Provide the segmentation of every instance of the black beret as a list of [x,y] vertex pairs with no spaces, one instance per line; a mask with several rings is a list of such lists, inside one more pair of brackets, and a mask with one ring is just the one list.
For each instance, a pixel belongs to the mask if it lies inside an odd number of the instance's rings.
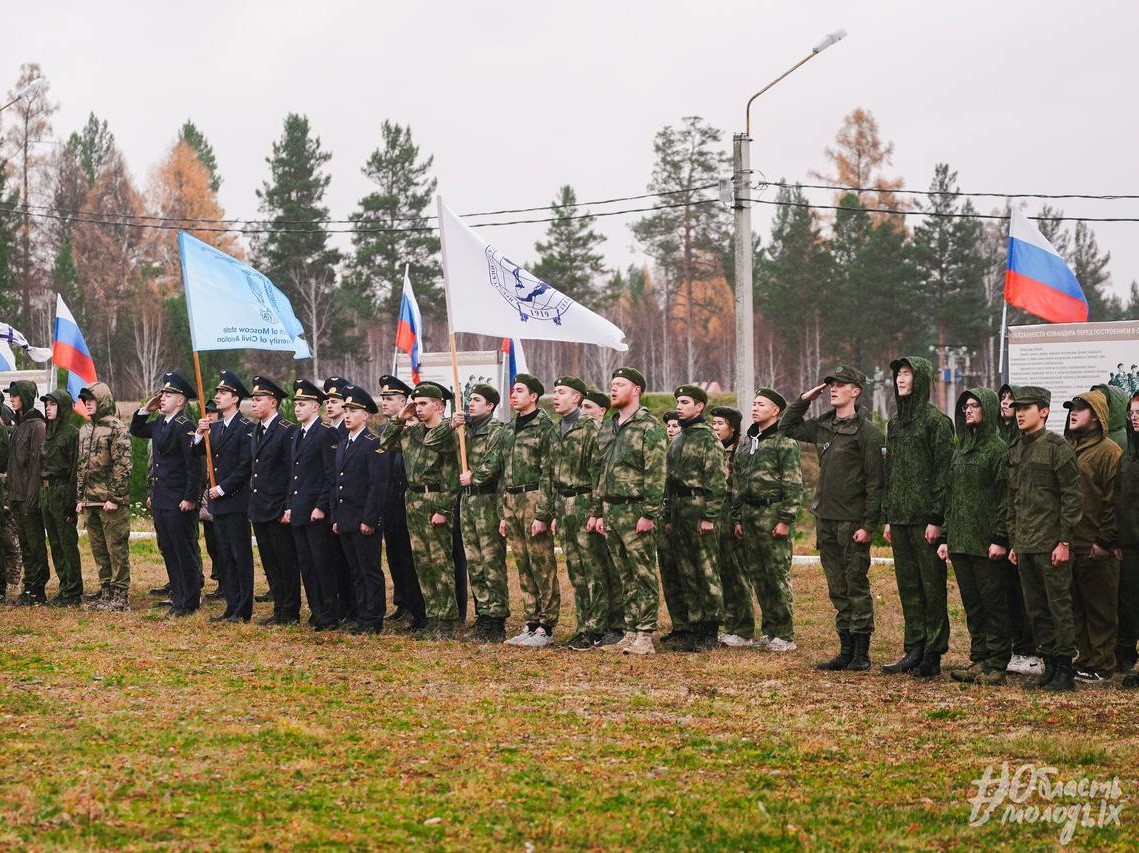
[[470,391],[473,394],[478,394],[493,406],[497,406],[501,400],[500,392],[493,386],[485,383],[477,383],[471,386]]
[[589,400],[603,409],[608,409],[610,405],[610,398],[607,393],[595,388],[589,388],[586,393],[585,398]]
[[726,406],[716,406],[711,409],[710,413],[711,417],[720,417],[724,419],[736,430],[740,428],[742,421],[742,416],[741,412],[733,408]]
[[776,404],[782,413],[786,408],[786,399],[773,388],[763,387],[757,390],[755,396],[761,396]]
[[631,367],[620,367],[612,373],[612,378],[622,378],[627,380],[638,386],[643,393],[647,386],[645,378],[642,372],[635,368]]
[[584,381],[578,377],[570,375],[565,375],[557,378],[554,383],[554,387],[561,386],[568,387],[576,391],[584,396],[588,389]]
[[542,396],[545,392],[544,386],[540,380],[531,374],[523,373],[518,373],[515,377],[513,384],[523,384],[533,393]]
[[678,399],[682,396],[688,396],[697,402],[707,404],[708,400],[707,392],[702,388],[696,385],[690,384],[685,384],[676,388],[674,392],[674,398]]

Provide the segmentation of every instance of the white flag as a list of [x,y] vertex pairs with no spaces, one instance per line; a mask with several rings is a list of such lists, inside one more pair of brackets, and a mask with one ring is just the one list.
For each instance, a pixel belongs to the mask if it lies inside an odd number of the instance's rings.
[[490,335],[497,337],[592,343],[623,351],[629,350],[622,331],[610,321],[588,309],[520,267],[480,237],[443,203],[438,197],[444,276],[451,330]]
[[49,362],[52,358],[52,348],[31,346],[23,334],[6,323],[0,323],[0,340],[23,349],[32,360],[41,363]]

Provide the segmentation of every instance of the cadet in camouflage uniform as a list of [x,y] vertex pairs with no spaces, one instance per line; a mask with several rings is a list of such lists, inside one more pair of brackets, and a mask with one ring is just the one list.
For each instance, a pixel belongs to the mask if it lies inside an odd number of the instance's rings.
[[1044,673],[1029,685],[1053,691],[1074,690],[1073,656],[1076,652],[1071,589],[1071,538],[1084,512],[1076,457],[1064,439],[1046,429],[1051,393],[1046,389],[1030,386],[1016,388],[1014,405],[1021,436],[1009,450],[1007,525],[1010,541],[1010,560],[1019,570],[1026,608],[1033,627],[1033,633],[1045,663]]
[[681,617],[687,624],[687,633],[679,633],[675,623],[667,645],[662,640],[662,647],[685,651],[704,651],[718,647],[718,627],[723,617],[723,592],[721,584],[720,553],[717,531],[727,498],[727,463],[719,440],[702,415],[708,400],[706,391],[696,385],[680,385],[674,392],[681,433],[668,444],[664,510],[665,532],[676,575],[667,579],[663,561],[661,580],[667,603],[671,599],[682,603]]
[[[1120,672],[1133,669],[1137,658],[1136,645],[1139,640],[1139,392],[1130,398],[1125,434],[1126,438],[1117,479],[1116,496],[1117,518],[1120,546],[1119,629],[1116,656]],[[1139,687],[1139,674],[1133,673],[1124,678],[1123,687]]]
[[751,410],[752,424],[738,443],[733,464],[731,515],[734,533],[743,554],[741,565],[753,586],[761,611],[761,637],[756,644],[773,652],[794,651],[797,647],[794,641],[791,571],[795,521],[803,500],[803,484],[798,443],[778,431],[778,419],[787,406],[784,397],[772,388],[760,388],[756,393]]
[[[624,638],[625,624],[623,609],[623,591],[619,574],[609,551],[605,536],[594,530],[589,535],[590,550],[593,560],[600,566],[605,580],[608,606],[607,628],[600,642],[602,646],[612,645]],[[600,443],[604,434],[602,428],[610,401],[609,394],[589,386],[581,410],[598,425],[598,450],[594,460],[594,475],[591,482],[596,483],[596,472],[603,452]]]
[[8,390],[11,406],[16,415],[16,424],[10,438],[11,444],[6,491],[10,508],[16,524],[24,566],[23,590],[17,602],[25,606],[46,604],[45,586],[49,578],[45,534],[40,496],[41,478],[40,468],[42,447],[46,432],[46,425],[42,414],[34,407],[37,390],[35,383],[27,380],[13,381]]
[[43,485],[40,499],[51,556],[59,582],[58,595],[48,603],[53,606],[78,606],[82,603],[83,585],[78,543],[76,500],[76,478],[78,443],[78,430],[69,422],[74,400],[66,390],[58,389],[40,398],[45,406],[47,429],[41,459],[41,477]]
[[[425,602],[427,625],[414,635],[422,638],[447,639],[456,636],[456,624],[459,618],[453,558],[452,515],[458,498],[459,476],[455,429],[443,415],[445,406],[444,389],[436,384],[420,383],[413,391],[411,401],[390,423],[381,441],[383,450],[403,452],[408,485],[405,495],[409,533],[411,537],[416,572]],[[418,422],[409,426],[406,422],[414,416]]]
[[[658,562],[662,590],[672,629],[668,634],[661,637],[660,644],[663,649],[679,650],[687,647],[690,643],[689,620],[680,584],[675,552],[669,545],[665,525],[661,525],[656,529]],[[679,416],[675,409],[665,411],[661,419],[666,429],[666,436],[669,443],[681,432]]]
[[523,598],[525,623],[520,633],[506,641],[510,646],[542,647],[552,644],[560,609],[560,596],[553,540],[549,527],[554,515],[551,497],[541,494],[556,438],[556,430],[550,417],[536,405],[544,390],[542,383],[533,375],[519,373],[509,393],[510,406],[516,413],[514,419],[504,427],[502,442],[503,474],[499,493],[500,531],[507,539],[513,554]]
[[966,668],[954,668],[949,675],[956,681],[998,685],[1004,683],[1011,652],[1011,639],[1003,562],[1007,555],[1008,539],[1004,523],[1007,486],[1007,447],[1000,435],[1000,411],[998,396],[987,388],[973,388],[961,394],[955,406],[956,443],[949,471],[944,542],[938,549],[939,557],[951,559],[965,612],[970,638],[970,665]]
[[887,426],[886,489],[883,511],[886,522],[884,534],[893,549],[895,575],[904,616],[904,656],[896,662],[882,667],[887,674],[908,672],[923,679],[940,675],[940,658],[948,649],[947,570],[945,561],[936,555],[944,521],[948,475],[953,452],[953,425],[949,418],[929,401],[934,368],[927,359],[911,356],[890,362],[897,412]]
[[10,432],[14,414],[8,406],[0,404],[0,562],[3,566],[3,581],[5,585],[3,603],[15,604],[20,594],[20,588],[23,566],[16,525],[7,503],[7,499],[5,490],[10,450]]
[[78,460],[76,490],[77,498],[76,512],[83,515],[93,558],[97,566],[100,585],[100,597],[87,605],[92,609],[129,611],[128,595],[130,584],[129,541],[130,529],[130,486],[132,469],[131,440],[127,427],[117,416],[116,405],[109,388],[104,382],[96,382],[80,391],[80,399],[86,407],[90,420],[80,428],[78,443]]
[[501,399],[498,390],[491,385],[479,383],[471,387],[467,413],[455,412],[452,425],[457,427],[466,421],[466,440],[468,469],[460,473],[460,522],[476,616],[472,638],[480,642],[501,643],[506,639],[505,620],[510,614],[505,540],[499,531],[499,503],[498,492],[502,471],[501,444],[504,424],[493,416]]
[[732,407],[716,406],[710,410],[712,430],[720,441],[727,465],[728,479],[728,491],[725,497],[725,507],[717,523],[717,537],[720,553],[719,563],[724,603],[724,630],[718,642],[729,647],[750,647],[755,645],[755,622],[752,604],[753,591],[743,564],[745,556],[735,536],[731,519],[731,496],[734,458],[742,427],[742,413]]
[[[865,671],[870,668],[869,645],[874,626],[873,599],[868,579],[871,540],[880,518],[884,476],[883,471],[884,435],[857,405],[867,381],[862,371],[842,364],[819,384],[791,403],[780,421],[780,431],[793,438],[814,443],[819,449],[819,480],[812,512],[816,515],[817,543],[831,601],[836,611],[836,625],[841,647],[837,656],[816,666],[820,669]],[[803,419],[810,403],[828,389],[832,410],[812,420]]]
[[603,566],[593,558],[589,541],[596,536],[587,530],[592,502],[592,484],[598,450],[596,423],[582,413],[580,406],[588,387],[576,376],[560,376],[555,381],[552,395],[554,411],[560,418],[548,462],[543,472],[543,484],[536,513],[539,518],[551,513],[555,519],[553,527],[560,536],[568,573],[574,592],[577,634],[568,642],[569,649],[583,651],[599,647],[608,627],[609,611],[608,591]]
[[655,653],[652,636],[657,627],[660,594],[656,558],[656,540],[653,532],[662,515],[666,473],[667,439],[664,428],[640,403],[646,384],[643,374],[634,368],[622,367],[613,372],[610,397],[617,416],[605,422],[598,438],[600,453],[592,514],[588,526],[605,534],[609,548],[622,580],[626,635],[607,649],[641,655]]

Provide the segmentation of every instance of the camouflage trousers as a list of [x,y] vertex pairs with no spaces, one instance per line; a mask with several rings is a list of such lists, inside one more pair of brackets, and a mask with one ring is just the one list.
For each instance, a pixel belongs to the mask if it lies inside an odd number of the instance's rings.
[[1058,567],[1051,565],[1051,553],[1025,554],[1017,552],[1017,567],[1020,577],[1026,610],[1031,623],[1039,655],[1045,656],[1065,656],[1071,658],[1076,654],[1075,632],[1072,599],[1072,560]]
[[657,562],[656,536],[652,532],[641,534],[635,532],[642,504],[638,501],[634,503],[605,503],[603,512],[606,540],[615,565],[621,579],[623,594],[623,608],[626,631],[651,632],[657,630],[660,595]]
[[493,618],[505,618],[509,616],[509,598],[506,562],[506,542],[499,531],[498,495],[492,493],[483,495],[462,495],[460,506],[460,520],[463,545],[467,560],[470,586],[474,600],[476,615]]
[[793,640],[793,602],[791,581],[793,525],[787,537],[778,539],[772,536],[772,532],[779,522],[778,512],[745,504],[742,513],[742,525],[744,537],[740,545],[741,556],[740,565],[755,592],[761,612],[761,633],[769,637]]
[[507,537],[517,569],[523,600],[524,619],[527,624],[541,624],[550,634],[557,624],[560,612],[560,595],[553,539],[549,531],[536,537],[531,536],[531,525],[534,520],[539,494],[536,490],[517,494],[505,493],[503,497],[503,508]]
[[970,660],[997,671],[1004,671],[1009,662],[1012,651],[1009,616],[1004,574],[1005,570],[1000,561],[989,560],[987,556],[957,553],[951,554],[952,566],[966,615],[966,622],[970,637]]
[[673,554],[686,616],[690,623],[719,623],[723,620],[724,598],[720,570],[720,545],[715,526],[711,532],[701,533],[699,527],[704,518],[704,505],[703,500],[681,497],[675,500],[671,511],[669,544]]
[[97,567],[100,586],[124,592],[130,591],[130,556],[129,552],[130,518],[129,506],[124,505],[113,511],[107,512],[99,505],[85,507],[84,519],[93,558]]
[[[1117,670],[1116,651],[1118,624],[1119,561],[1113,558],[1094,560],[1085,553],[1072,560],[1072,601],[1075,636],[1080,670],[1092,670],[1102,675],[1112,674]],[[1080,550],[1090,547],[1083,545]]]
[[59,582],[58,595],[62,598],[77,598],[83,594],[83,585],[78,543],[78,535],[74,488],[69,484],[43,486],[41,490],[41,505],[51,557]]
[[49,578],[45,532],[42,511],[39,506],[29,507],[23,502],[11,502],[10,507],[16,525],[23,562],[24,572],[24,590],[42,593]]
[[664,525],[659,525],[654,532],[657,542],[658,565],[662,591],[670,620],[672,632],[685,632],[689,630],[690,622],[686,601],[680,576],[674,541],[666,532]]
[[947,570],[945,562],[937,556],[936,545],[931,545],[924,540],[926,524],[891,524],[891,541],[894,558],[894,568],[904,619],[904,649],[908,651],[919,646],[935,654],[943,654],[948,650],[949,626],[947,607]]
[[604,571],[604,566],[595,559],[591,546],[591,539],[594,535],[586,531],[590,499],[588,494],[557,497],[558,534],[561,540],[569,577],[574,589],[576,623],[577,631],[582,633],[603,634],[608,629],[609,617],[609,590]]
[[456,621],[459,617],[455,587],[455,574],[453,552],[453,535],[450,523],[437,526],[432,525],[430,520],[435,511],[431,495],[418,494],[409,490],[405,495],[408,528],[411,541],[416,572],[425,603],[425,613],[428,618]]
[[590,553],[595,564],[600,565],[606,588],[606,599],[608,603],[607,631],[625,631],[625,622],[623,604],[623,588],[618,571],[610,553],[605,536],[595,532],[589,534],[589,545]]
[[828,588],[829,597],[836,613],[836,628],[839,632],[872,633],[874,629],[873,600],[868,577],[870,562],[870,544],[856,544],[851,537],[860,526],[857,522],[828,520],[819,518],[817,522],[817,545]]
[[723,628],[725,633],[753,639],[755,632],[755,624],[752,586],[744,567],[745,556],[740,541],[734,537],[734,527],[726,515],[717,520],[716,537],[719,545],[720,569],[724,606]]
[[4,582],[9,586],[21,584],[23,571],[23,564],[16,521],[12,513],[6,509],[0,508],[0,557],[3,567]]

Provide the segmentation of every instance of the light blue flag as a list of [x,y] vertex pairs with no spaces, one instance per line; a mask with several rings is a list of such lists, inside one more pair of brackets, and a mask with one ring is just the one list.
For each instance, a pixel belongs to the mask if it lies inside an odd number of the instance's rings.
[[183,279],[190,325],[192,348],[196,351],[231,349],[254,349],[295,352],[295,359],[311,358],[310,348],[303,336],[303,329],[287,297],[263,274],[185,232],[179,232],[179,245]]

